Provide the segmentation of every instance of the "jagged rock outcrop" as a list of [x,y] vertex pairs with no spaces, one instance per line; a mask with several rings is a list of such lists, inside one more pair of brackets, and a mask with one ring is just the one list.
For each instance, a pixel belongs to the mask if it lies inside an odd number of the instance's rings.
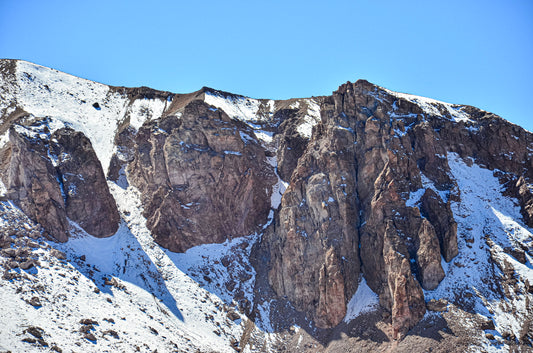
[[444,270],[441,265],[441,255],[439,249],[439,242],[435,230],[432,225],[427,219],[423,219],[418,234],[419,244],[416,256],[416,261],[418,265],[421,286],[425,289],[430,290],[435,289],[445,276]]
[[382,254],[385,266],[385,272],[387,275],[387,283],[391,301],[390,306],[392,317],[393,338],[403,338],[411,326],[412,327],[425,315],[425,303],[423,293],[421,287],[412,276],[409,257],[405,255],[407,252],[406,245],[398,234],[398,229],[396,229],[392,221],[388,221],[386,227],[383,242],[383,249]]
[[332,327],[339,323],[345,315],[347,301],[355,292],[360,271],[360,262],[358,256],[358,208],[355,188],[354,137],[348,130],[332,126],[320,125],[306,152],[300,159],[291,179],[290,184],[283,197],[276,225],[276,233],[271,240],[272,269],[270,273],[270,281],[278,294],[285,295],[301,310],[310,312],[320,327]]
[[17,125],[9,131],[9,142],[2,150],[3,181],[7,190],[7,198],[14,201],[31,219],[41,224],[46,232],[57,241],[64,242],[68,240],[70,226],[67,219],[72,220],[88,233],[97,237],[111,236],[117,231],[120,218],[114,200],[109,191],[100,163],[93,150],[90,141],[80,132],[76,132],[69,128],[61,128],[51,134],[47,127],[40,121],[35,121],[30,126]]
[[56,131],[51,135],[50,154],[56,157],[56,171],[64,192],[66,213],[68,217],[75,222],[88,233],[97,237],[107,237],[113,235],[118,229],[120,218],[114,199],[111,195],[100,163],[88,138],[81,133],[68,128],[63,128]]
[[[283,197],[275,232],[270,237],[271,260],[270,281],[277,293],[288,297],[297,308],[310,314],[320,327],[333,327],[344,317],[346,304],[356,289],[359,270],[363,273],[369,286],[379,295],[381,305],[391,311],[395,335],[400,338],[424,316],[425,308],[422,287],[428,290],[435,289],[445,275],[440,262],[442,255],[448,263],[458,254],[457,227],[449,203],[461,198],[446,159],[447,152],[456,152],[465,157],[476,156],[480,163],[509,172],[529,175],[530,169],[523,167],[531,163],[523,147],[517,147],[512,136],[524,135],[512,126],[474,108],[435,103],[427,109],[403,96],[393,94],[365,81],[344,84],[322,103],[322,122],[314,128],[312,137],[290,178],[291,183]],[[520,150],[521,157],[492,158],[495,146],[503,145]],[[323,307],[330,302],[336,302],[336,311],[329,313]],[[497,134],[490,134],[495,125],[500,129]],[[522,187],[522,195],[527,195],[527,189]],[[336,190],[344,190],[341,198]]]
[[193,246],[207,243],[222,242],[229,238],[252,234],[266,224],[270,210],[272,186],[276,180],[274,172],[265,157],[265,152],[253,137],[253,131],[243,124],[228,117],[225,113],[196,99],[184,107],[183,111],[143,125],[135,137],[134,159],[128,166],[128,180],[141,191],[147,225],[156,241],[161,245],[173,251],[182,252]]
[[[521,211],[524,221],[529,227],[533,227],[533,189],[530,184],[528,185],[524,176],[520,176],[517,180],[513,179],[507,181],[507,192],[511,196],[515,196],[518,200],[520,205]],[[503,179],[507,180],[507,178]]]
[[426,190],[420,201],[421,205],[420,206],[422,215],[430,221],[434,228],[440,244],[441,252],[445,260],[448,262],[458,254],[457,241],[457,224],[454,220],[449,203],[445,204],[437,193],[431,189],[426,189]]

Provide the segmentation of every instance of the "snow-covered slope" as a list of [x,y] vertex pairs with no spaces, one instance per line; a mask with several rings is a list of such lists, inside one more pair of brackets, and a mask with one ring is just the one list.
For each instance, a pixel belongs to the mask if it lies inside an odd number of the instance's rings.
[[153,99],[137,99],[132,101],[127,95],[106,85],[83,79],[48,68],[24,61],[16,61],[15,76],[15,82],[2,82],[4,93],[2,100],[18,106],[28,113],[38,118],[50,117],[51,122],[50,126],[56,129],[67,126],[82,132],[90,139],[92,144],[105,172],[115,150],[114,141],[118,126],[128,117],[131,125],[135,128],[140,127],[144,121],[160,117],[171,102],[167,100]]
[[[31,256],[39,260],[39,266],[24,270],[17,268],[7,272],[0,288],[1,296],[6,307],[0,314],[0,348],[16,351],[40,351],[44,345],[60,347],[64,352],[81,350],[95,352],[135,351],[151,352],[156,349],[161,352],[187,352],[199,349],[205,352],[234,352],[248,322],[246,316],[239,312],[238,302],[232,301],[232,294],[223,286],[230,280],[242,275],[249,279],[236,284],[246,299],[252,301],[254,272],[246,260],[255,237],[243,238],[222,244],[206,245],[191,249],[186,254],[175,254],[164,250],[154,243],[144,223],[136,189],[123,189],[110,182],[111,190],[118,203],[124,220],[117,234],[107,239],[97,239],[78,229],[75,236],[63,245],[51,242],[12,237],[13,249],[31,247]],[[11,204],[3,203],[3,230],[8,231],[19,227],[31,229],[36,226]],[[42,329],[42,343],[22,340],[34,336],[23,331],[30,327]],[[79,323],[87,319],[96,321],[86,333],[88,325]],[[34,297],[39,299],[39,305],[32,306],[28,302]],[[67,255],[65,259],[57,258],[58,250]],[[248,247],[241,247],[244,241]]]
[[[455,300],[457,295],[461,295],[464,304],[478,314],[494,322],[495,328],[486,329],[486,333],[494,334],[495,340],[485,340],[486,350],[495,352],[503,350],[504,336],[509,335],[520,338],[530,330],[528,327],[533,319],[533,304],[524,283],[533,283],[533,260],[529,252],[522,252],[525,261],[519,262],[509,250],[516,248],[532,249],[533,241],[533,230],[523,224],[519,208],[514,199],[504,196],[502,186],[492,171],[482,168],[475,164],[469,166],[455,154],[449,153],[449,163],[461,194],[461,200],[451,204],[455,219],[458,223],[458,235],[459,255],[450,264],[443,262],[446,276],[437,289],[426,293],[427,298]],[[501,281],[504,293],[499,293],[494,291],[494,281]]]
[[[206,91],[204,100],[207,103],[221,109],[232,118],[243,122],[251,127],[258,138],[267,144],[272,142],[272,130],[279,122],[274,117],[276,110],[280,108],[274,100],[260,100],[242,96],[226,94],[216,91]],[[301,109],[303,114],[296,127],[297,132],[303,137],[307,139],[311,138],[312,127],[316,125],[320,120],[320,107],[316,98],[295,99],[287,108],[296,110]]]

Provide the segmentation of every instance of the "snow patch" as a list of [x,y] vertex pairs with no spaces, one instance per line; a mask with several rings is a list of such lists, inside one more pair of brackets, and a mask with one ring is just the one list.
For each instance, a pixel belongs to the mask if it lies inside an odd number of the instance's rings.
[[130,118],[130,125],[137,130],[146,122],[161,117],[166,108],[167,103],[166,99],[165,101],[157,99],[136,99],[128,108],[128,114]]
[[[74,129],[83,132],[91,141],[94,149],[105,171],[109,165],[114,147],[113,141],[118,122],[124,117],[128,100],[125,96],[111,92],[108,86],[87,80],[82,79],[41,66],[18,60],[16,74],[19,91],[17,96],[18,102],[22,109],[38,117],[47,117],[66,123]],[[98,110],[92,106],[97,103],[101,110]]]
[[283,195],[288,186],[288,183],[282,180],[279,175],[277,171],[277,157],[267,157],[267,161],[268,161],[270,165],[274,167],[275,173],[278,179],[277,183],[272,187],[271,202],[271,208],[274,210],[278,209]]
[[356,292],[352,297],[347,307],[346,315],[343,321],[347,323],[364,313],[376,310],[379,304],[379,299],[377,294],[373,292],[367,284],[365,279],[362,278],[359,284],[358,288]]
[[[307,110],[306,114],[303,118],[303,122],[297,128],[297,132],[303,137],[308,139],[311,138],[312,133],[312,129],[320,120],[320,106],[315,100],[311,99],[304,99],[303,101],[307,106]],[[298,108],[300,105],[298,103]]]
[[448,201],[450,192],[446,190],[444,191],[438,190],[433,182],[420,171],[420,175],[422,184],[422,188],[419,189],[413,192],[410,192],[409,197],[406,201],[406,206],[411,207],[416,207],[427,189],[431,189],[437,194],[438,194],[443,201],[446,202]]
[[397,92],[392,91],[385,88],[381,88],[386,92],[396,97],[404,99],[413,103],[417,105],[427,114],[435,116],[443,117],[443,114],[439,108],[443,108],[447,111],[450,116],[450,118],[456,122],[463,122],[474,123],[474,122],[467,113],[463,111],[463,107],[459,105],[447,103],[429,98],[408,94]]
[[61,72],[24,61],[17,61],[16,77],[18,86],[14,94],[17,100],[17,104],[24,110],[38,118],[49,118],[51,131],[66,126],[82,132],[91,142],[96,154],[102,165],[104,172],[107,172],[110,161],[115,149],[114,138],[118,127],[128,115],[132,126],[137,130],[145,121],[161,117],[169,102],[167,100],[151,99],[138,99],[131,102],[127,95],[112,91],[109,86],[80,78]]
[[225,96],[219,93],[207,92],[205,94],[205,102],[222,110],[229,116],[234,119],[246,122],[254,122],[258,120],[258,112],[260,105],[260,101],[258,100],[240,96]]
[[[462,298],[466,292],[472,294],[471,300],[478,313],[492,318],[499,333],[511,332],[518,337],[523,323],[527,320],[530,310],[526,303],[533,298],[525,290],[523,282],[533,280],[533,268],[530,257],[526,255],[527,259],[526,264],[521,264],[503,250],[507,247],[515,247],[520,244],[530,247],[533,242],[533,231],[523,224],[520,209],[515,200],[502,194],[502,187],[494,172],[474,164],[470,167],[455,153],[448,153],[448,164],[460,190],[460,201],[452,201],[451,206],[457,224],[458,244],[459,254],[449,263],[442,261],[446,276],[434,291],[424,291],[427,300],[445,298],[453,301],[455,295],[460,293]],[[491,282],[496,281],[503,275],[499,269],[510,265],[513,267],[516,277],[520,279],[518,283],[519,290],[509,287],[510,295],[505,298],[494,292]],[[490,265],[495,261],[499,266]]]

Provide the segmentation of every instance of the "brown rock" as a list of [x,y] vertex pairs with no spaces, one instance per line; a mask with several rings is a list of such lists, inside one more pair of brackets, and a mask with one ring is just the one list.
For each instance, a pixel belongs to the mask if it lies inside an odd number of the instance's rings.
[[[332,327],[338,324],[346,314],[346,304],[357,288],[359,275],[358,242],[358,212],[355,188],[354,147],[354,135],[347,129],[342,129],[337,126],[319,126],[305,153],[300,159],[291,179],[291,183],[283,196],[276,225],[276,232],[266,236],[270,244],[272,270],[269,273],[269,280],[278,295],[287,296],[296,308],[309,314],[319,327]],[[331,151],[343,151],[338,154]]]
[[424,289],[429,290],[435,289],[442,280],[445,275],[441,265],[441,257],[438,239],[432,226],[427,219],[423,219],[418,233],[419,243],[419,247],[417,251],[417,263],[421,280],[421,284]]
[[423,293],[418,282],[415,281],[411,273],[409,259],[406,253],[405,247],[398,236],[391,222],[388,222],[386,230],[383,248],[383,254],[385,265],[385,271],[387,275],[388,289],[390,291],[392,319],[393,336],[396,340],[403,338],[409,329],[413,327],[425,315],[425,303]]
[[31,326],[24,330],[24,333],[28,333],[35,337],[36,338],[40,339],[44,338],[42,336],[44,332],[44,331],[42,328],[34,326]]
[[487,320],[481,322],[480,327],[481,330],[495,330],[495,326],[493,321],[491,319],[487,319]]
[[96,320],[88,319],[82,319],[81,321],[80,319],[80,324],[87,325],[98,325],[98,322]]
[[67,241],[68,235],[68,225],[63,197],[54,166],[48,158],[48,151],[44,143],[38,138],[32,138],[25,135],[12,128],[9,133],[9,144],[3,152],[9,162],[5,165],[2,177],[8,191],[7,196],[33,220],[39,223],[58,241],[63,242]]
[[435,232],[439,240],[442,255],[447,262],[449,262],[458,254],[457,239],[457,224],[454,219],[449,204],[444,203],[440,197],[431,189],[427,189],[421,199],[421,212],[431,223],[435,229]]
[[433,299],[432,299],[426,303],[426,306],[427,310],[433,311],[440,312],[446,311],[447,309],[448,302],[446,300],[442,299],[437,300]]
[[[4,163],[2,177],[8,191],[7,196],[12,200],[34,221],[40,223],[56,241],[66,242],[69,234],[67,216],[78,224],[90,234],[101,237],[112,235],[118,228],[119,216],[114,200],[110,194],[99,162],[88,139],[81,133],[68,128],[59,129],[52,136],[42,121],[35,121],[31,127],[19,127],[9,131],[9,143],[2,151]],[[34,132],[37,128],[41,130],[37,138]]]
[[519,262],[523,264],[526,264],[527,260],[525,253],[522,249],[508,247],[504,247],[504,252],[510,255],[516,259]]
[[119,339],[119,335],[118,334],[115,330],[110,329],[105,331],[102,333],[105,337],[105,335],[109,335],[116,339]]
[[[525,224],[533,225],[533,198],[530,186],[533,179],[533,135],[492,114],[467,106],[452,106],[470,116],[470,120],[458,122],[452,118],[450,108],[434,102],[432,112],[425,111],[417,104],[365,81],[343,84],[332,96],[313,99],[321,105],[321,121],[314,127],[311,139],[301,135],[298,128],[307,113],[306,100],[275,101],[273,112],[262,101],[254,123],[274,134],[272,142],[259,145],[251,128],[200,101],[205,94],[220,94],[206,88],[188,95],[174,95],[145,88],[111,88],[116,92],[135,98],[174,98],[163,117],[149,121],[137,131],[126,116],[114,138],[118,149],[109,166],[109,178],[124,188],[130,183],[139,188],[148,227],[159,244],[173,251],[184,251],[195,245],[216,242],[261,231],[271,210],[270,195],[277,178],[266,157],[277,156],[277,174],[289,184],[272,223],[263,236],[262,251],[268,254],[268,278],[273,289],[314,320],[319,327],[329,328],[338,324],[344,316],[347,302],[356,290],[361,271],[369,286],[379,295],[381,304],[390,315],[395,336],[400,338],[422,317],[425,310],[445,310],[446,302],[424,302],[421,286],[428,290],[434,289],[444,276],[439,256],[450,262],[457,254],[457,227],[450,205],[460,199],[460,192],[448,165],[447,154],[456,152],[467,164],[476,163],[492,170],[507,187],[507,195],[518,199]],[[19,108],[1,119],[1,133],[18,120],[22,125],[10,131],[10,140],[0,152],[1,177],[8,190],[7,196],[34,221],[38,222],[57,240],[66,242],[68,235],[67,216],[95,236],[109,236],[116,230],[119,219],[98,162],[87,139],[81,134],[68,129],[59,130],[53,135]],[[406,207],[406,199],[424,186],[427,190],[415,207]],[[526,248],[507,248],[506,252],[521,262],[526,262]],[[28,262],[28,254],[7,251],[3,255],[22,263]],[[239,274],[226,288],[232,289],[237,281],[250,279]],[[222,258],[222,264],[231,269],[234,258]],[[8,240],[1,236],[0,247],[9,247]],[[14,232],[18,237],[32,230],[27,227],[25,231]],[[427,189],[426,178],[438,191]],[[466,245],[472,247],[476,241],[470,236]],[[526,291],[533,292],[533,287],[526,281]],[[232,99],[241,99],[226,93],[219,93]],[[252,303],[246,303],[246,312],[251,311]],[[5,271],[4,278],[16,276]],[[206,282],[214,278],[206,273]]]
[[186,105],[180,118],[169,116],[142,126],[136,138],[135,158],[128,166],[130,182],[141,190],[147,224],[157,243],[173,251],[180,252],[199,244],[222,242],[229,238],[252,234],[265,224],[270,210],[270,192],[276,180],[271,166],[267,163],[264,150],[255,141],[241,138],[241,132],[253,137],[253,132],[243,124],[233,120],[219,110],[214,111],[206,104],[200,101],[194,101]]
[[12,258],[15,258],[17,255],[17,250],[13,248],[9,248],[5,249],[2,249],[2,255]]
[[240,319],[241,318],[239,314],[236,312],[232,310],[227,313],[227,317],[232,321],[235,321]]
[[41,307],[42,305],[40,299],[37,297],[33,297],[28,301],[28,305],[29,304],[35,307]]
[[520,176],[516,184],[515,189],[518,189],[518,199],[520,203],[522,216],[523,214],[524,221],[529,227],[533,227],[533,194],[532,190],[528,185],[524,177],[525,176]]
[[83,337],[88,340],[93,342],[97,342],[95,341],[97,340],[93,333],[88,332],[84,334]]
[[75,222],[88,233],[97,237],[107,237],[112,235],[117,231],[120,219],[115,202],[109,191],[102,167],[96,155],[88,138],[80,132],[67,128],[56,130],[51,136],[52,141],[57,141],[52,148],[52,152],[57,158],[57,165],[56,169],[62,182],[65,199],[65,206],[68,217]]
[[57,258],[57,259],[64,260],[66,259],[66,254],[63,252],[56,249],[51,249],[50,252],[51,256],[53,256]]
[[20,268],[24,270],[27,270],[33,267],[34,265],[34,260],[28,260],[19,264]]

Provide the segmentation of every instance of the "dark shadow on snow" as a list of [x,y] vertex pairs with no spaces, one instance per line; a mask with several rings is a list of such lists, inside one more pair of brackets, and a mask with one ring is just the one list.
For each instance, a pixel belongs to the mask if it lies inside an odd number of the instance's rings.
[[[124,259],[115,259],[114,270],[109,273],[99,269],[96,265],[87,263],[82,257],[93,249],[85,249],[84,253],[76,253],[69,249],[62,249],[61,245],[58,248],[65,251],[68,259],[64,260],[73,266],[82,274],[93,282],[99,291],[113,296],[112,286],[117,290],[125,290],[125,288],[121,288],[120,281],[131,283],[141,288],[151,294],[154,298],[156,305],[162,304],[176,317],[183,322],[183,316],[177,306],[176,301],[167,288],[163,279],[157,268],[150,258],[144,251],[141,245],[133,234],[128,230],[128,249],[120,249],[124,256]],[[125,223],[121,223],[121,228],[126,229]],[[121,235],[115,234],[114,238]],[[114,280],[115,277],[121,281]],[[159,310],[165,310],[160,307]]]

